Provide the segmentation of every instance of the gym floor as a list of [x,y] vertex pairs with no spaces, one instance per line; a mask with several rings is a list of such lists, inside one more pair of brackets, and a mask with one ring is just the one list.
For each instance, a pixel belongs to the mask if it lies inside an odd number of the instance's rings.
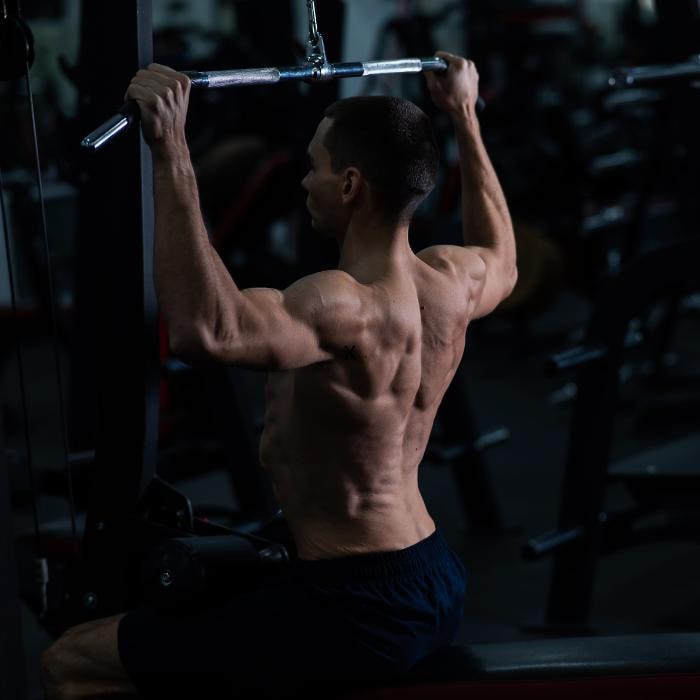
[[[537,628],[544,619],[550,568],[549,559],[526,563],[520,553],[527,539],[555,527],[572,404],[554,404],[551,397],[572,378],[547,375],[544,368],[548,355],[567,346],[567,338],[585,322],[590,304],[573,291],[565,291],[547,310],[522,325],[497,316],[470,329],[464,365],[471,402],[482,433],[503,425],[510,431],[510,440],[488,450],[486,459],[505,526],[503,533],[477,537],[469,531],[451,467],[425,461],[421,468],[421,486],[430,511],[452,547],[459,553],[470,575],[464,620],[457,640],[462,643],[511,641],[541,635],[564,636],[555,630]],[[692,631],[700,629],[700,551],[695,544],[660,544],[625,550],[599,562],[591,621],[594,634],[611,635],[644,632]],[[36,463],[58,469],[56,456],[60,441],[50,344],[39,340],[25,345],[32,432]],[[198,504],[231,506],[227,476],[219,471],[179,485]],[[29,611],[24,610],[24,633],[31,698],[42,698],[37,671],[39,653],[50,641]],[[696,321],[681,334],[679,353],[682,365],[700,357],[700,336]],[[0,377],[0,390],[10,411],[19,407],[15,364],[9,362]],[[60,498],[41,498],[40,519],[43,524],[67,517],[67,504]],[[33,524],[30,510],[16,512],[16,533],[30,532]],[[634,453],[636,437],[619,435],[615,445],[617,454]],[[17,435],[10,442],[12,447],[20,447]]]

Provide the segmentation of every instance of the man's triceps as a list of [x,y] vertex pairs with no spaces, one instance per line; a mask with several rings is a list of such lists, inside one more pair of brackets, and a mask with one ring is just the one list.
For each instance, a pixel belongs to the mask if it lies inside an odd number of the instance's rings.
[[245,305],[241,310],[240,333],[236,348],[237,362],[253,368],[271,371],[298,369],[330,358],[331,354],[324,349],[318,326],[318,319],[311,300],[305,298],[298,288],[289,294],[280,290],[259,288],[244,290]]

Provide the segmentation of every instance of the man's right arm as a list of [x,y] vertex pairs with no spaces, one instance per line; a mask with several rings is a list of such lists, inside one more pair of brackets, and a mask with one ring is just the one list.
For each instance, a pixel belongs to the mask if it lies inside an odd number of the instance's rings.
[[459,150],[459,158],[462,181],[462,208],[464,247],[440,246],[441,250],[450,249],[449,262],[456,272],[469,277],[470,319],[479,318],[493,311],[512,291],[517,280],[516,247],[511,219],[502,189],[481,137],[480,127],[476,112],[476,104],[478,97],[478,74],[473,63],[449,54],[437,53],[448,62],[449,68],[444,77],[428,76],[428,85],[436,105],[448,113],[452,120]]

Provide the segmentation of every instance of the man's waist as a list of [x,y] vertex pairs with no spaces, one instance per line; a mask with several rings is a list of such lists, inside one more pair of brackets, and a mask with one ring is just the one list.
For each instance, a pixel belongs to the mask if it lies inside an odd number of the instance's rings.
[[331,519],[299,522],[290,521],[289,525],[293,534],[299,558],[305,560],[321,560],[399,551],[415,545],[433,534],[436,528],[433,520],[428,516],[419,521],[414,519],[410,520],[403,518],[375,520],[356,520],[350,523],[339,523]]
[[325,581],[329,582],[346,583],[363,579],[384,579],[431,572],[440,567],[451,567],[453,555],[440,531],[436,529],[426,537],[409,546],[390,550],[382,550],[339,556],[309,559],[301,557],[292,561],[292,573],[301,579],[316,583]]

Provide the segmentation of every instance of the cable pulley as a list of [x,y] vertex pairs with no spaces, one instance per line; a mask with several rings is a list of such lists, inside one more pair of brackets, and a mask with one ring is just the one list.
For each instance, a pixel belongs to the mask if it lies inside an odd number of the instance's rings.
[[7,6],[7,0],[3,0],[0,16],[0,80],[16,80],[22,78],[33,64],[35,59],[34,38],[30,28],[22,19],[18,9],[16,14],[11,13]]

